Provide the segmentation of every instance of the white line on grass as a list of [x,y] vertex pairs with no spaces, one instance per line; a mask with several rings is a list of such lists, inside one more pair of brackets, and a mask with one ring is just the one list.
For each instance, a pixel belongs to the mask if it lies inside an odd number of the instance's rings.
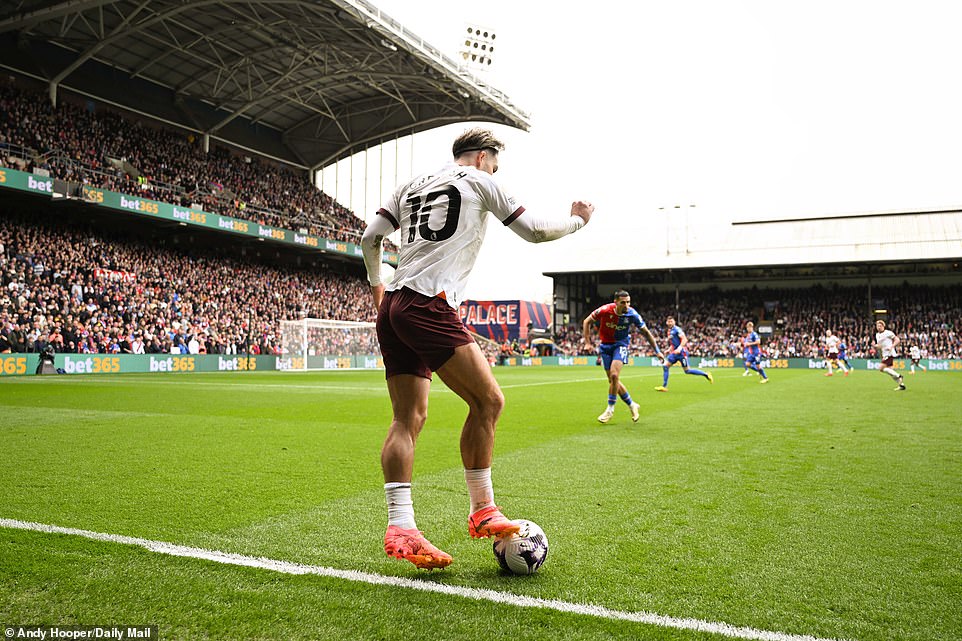
[[[265,391],[289,390],[309,393],[319,391],[365,392],[382,393],[386,391],[386,386],[342,386],[319,383],[315,384],[266,383],[220,382],[198,381],[192,378],[185,378],[177,380],[158,380],[154,378],[134,377],[102,378],[93,379],[77,376],[56,379],[58,383],[62,382],[121,385],[128,384],[135,384],[189,386],[193,389],[200,388],[231,389],[242,389],[247,388]],[[555,380],[501,385],[501,389],[509,389],[539,386],[569,384],[600,381],[606,382],[604,378],[594,377],[590,378]],[[47,380],[40,381],[40,377],[24,377],[16,382],[25,383],[46,384]],[[442,384],[433,386],[432,391],[449,392],[448,388]],[[636,375],[630,378],[639,378],[645,375]]]
[[525,383],[509,384],[499,384],[502,389],[509,389],[530,387],[537,386],[542,386],[568,384],[602,381],[606,383],[605,379],[597,377],[590,378],[568,379],[542,381]]
[[55,534],[71,535],[99,541],[138,546],[156,553],[211,561],[231,565],[256,568],[293,575],[313,575],[371,584],[411,589],[509,605],[517,607],[541,608],[566,613],[633,622],[668,628],[712,633],[732,638],[765,641],[836,641],[807,635],[798,635],[690,618],[680,618],[641,611],[637,612],[614,610],[602,606],[531,597],[493,590],[449,585],[351,570],[345,570],[242,555],[126,536],[10,519],[0,518],[0,527]]

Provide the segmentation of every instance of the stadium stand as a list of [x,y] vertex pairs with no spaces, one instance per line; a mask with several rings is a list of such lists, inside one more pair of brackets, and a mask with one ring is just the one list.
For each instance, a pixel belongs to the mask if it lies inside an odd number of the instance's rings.
[[[528,129],[528,117],[508,97],[368,2],[250,3],[251,14],[239,15],[233,7],[201,2],[153,3],[139,20],[131,19],[148,7],[120,1],[103,5],[84,3],[37,12],[19,6],[6,13],[0,55],[5,71],[0,81],[0,165],[63,184],[40,199],[15,189],[0,191],[0,349],[34,350],[52,338],[63,351],[127,351],[140,335],[147,351],[276,352],[278,322],[304,316],[371,321],[369,305],[357,305],[357,296],[370,297],[358,256],[327,242],[298,244],[258,230],[253,238],[109,211],[109,207],[91,207],[80,185],[254,222],[337,243],[357,241],[364,224],[353,212],[316,188],[309,174],[379,144],[448,124],[478,120]],[[265,33],[281,46],[264,46]],[[390,80],[392,91],[370,78]]]
[[[368,299],[367,286],[360,275],[272,264],[238,255],[235,249],[212,247],[187,248],[169,236],[146,240],[139,234],[90,226],[62,219],[6,211],[0,219],[0,343],[12,351],[39,352],[49,343],[59,352],[98,353],[161,353],[278,353],[280,320],[307,317],[374,321],[373,308],[357,303]],[[822,357],[820,337],[829,327],[846,340],[852,357],[874,357],[871,322],[860,312],[866,292],[858,287],[813,287],[786,289],[701,290],[682,294],[676,311],[674,293],[632,292],[636,305],[657,336],[665,337],[664,318],[673,313],[689,335],[692,356],[739,357],[740,326],[748,319],[770,321],[775,331],[765,345],[770,357]],[[873,294],[887,300],[903,339],[919,345],[931,358],[957,358],[962,351],[962,286],[905,285],[876,288]],[[584,354],[580,331],[573,324],[554,336],[561,354]],[[634,346],[638,355],[648,351],[640,341]],[[488,345],[492,360],[498,348]]]
[[[305,173],[254,155],[214,145],[204,154],[199,139],[189,132],[180,132],[106,108],[91,101],[63,100],[55,108],[43,93],[24,86],[25,80],[8,79],[0,83],[0,166],[46,175],[130,195],[152,199],[286,229],[299,230],[333,240],[357,243],[365,225],[359,217],[310,183]],[[389,241],[387,249],[397,251]]]
[[[188,251],[172,244],[173,238],[146,244],[133,233],[33,220],[24,210],[0,220],[0,314],[0,348],[12,338],[14,347],[34,352],[53,337],[58,351],[125,351],[139,330],[151,351],[190,350],[193,337],[196,349],[214,353],[276,351],[278,320],[307,316],[371,321],[371,314],[357,309],[351,299],[368,293],[360,275],[267,265],[214,249]],[[301,229],[331,240],[356,242],[364,224],[355,214],[312,185],[304,170],[213,140],[207,153],[196,134],[60,88],[57,106],[52,105],[43,83],[21,76],[0,79],[0,165],[21,170],[287,229]],[[681,301],[663,292],[634,291],[635,304],[658,336],[664,336],[663,318],[672,312],[689,334],[692,356],[738,357],[741,324],[747,319],[770,321],[776,329],[767,346],[771,356],[820,357],[820,336],[830,327],[847,341],[852,357],[874,357],[863,287],[810,288],[686,292]],[[955,358],[961,351],[958,316],[962,306],[962,286],[907,285],[876,287],[875,295],[885,298],[903,340],[917,344],[932,358]],[[554,336],[560,354],[583,354],[580,328],[573,324]],[[199,265],[210,278],[164,280],[164,275],[196,272]],[[497,346],[481,344],[492,361],[499,353]],[[229,285],[229,277],[242,276],[237,287]],[[637,341],[635,353],[645,353],[646,347]],[[240,319],[240,310],[251,309],[248,319]],[[774,308],[765,310],[765,301],[778,301]]]
[[[682,293],[676,308],[675,293],[631,292],[633,304],[660,341],[666,336],[665,317],[673,314],[689,337],[689,351],[693,356],[737,358],[741,356],[740,342],[745,321],[768,322],[773,326],[773,335],[763,341],[763,347],[772,358],[822,358],[824,354],[820,339],[829,328],[847,342],[849,355],[856,358],[875,358],[874,323],[865,312],[866,291],[864,287],[812,287],[777,289],[751,288],[730,290],[708,289]],[[906,283],[900,286],[874,287],[872,296],[887,300],[888,312],[897,319],[896,330],[907,345],[916,344],[931,358],[958,358],[962,351],[962,286],[933,286]],[[585,354],[580,328],[573,323],[555,334],[555,342],[563,354]],[[636,333],[633,337],[633,348],[636,354],[647,353],[651,350]],[[597,299],[592,309],[609,301]]]
[[369,301],[368,287],[360,276],[277,265],[238,256],[233,248],[203,247],[189,249],[164,236],[146,240],[141,233],[109,231],[51,217],[40,217],[37,212],[0,212],[0,347],[15,352],[39,352],[49,343],[60,353],[145,353],[228,353],[277,354],[280,320],[309,317],[372,321],[375,313],[370,304],[357,305],[357,300]]
[[[157,200],[287,229],[306,229],[308,233],[334,240],[358,243],[365,224],[353,212],[310,184],[304,174],[262,158],[215,146],[206,154],[201,150],[199,140],[190,132],[176,132],[102,108],[87,109],[67,101],[54,108],[42,93],[22,88],[9,81],[0,85],[0,166],[32,172],[39,170],[52,177],[140,197]],[[397,249],[388,241],[388,250]]]

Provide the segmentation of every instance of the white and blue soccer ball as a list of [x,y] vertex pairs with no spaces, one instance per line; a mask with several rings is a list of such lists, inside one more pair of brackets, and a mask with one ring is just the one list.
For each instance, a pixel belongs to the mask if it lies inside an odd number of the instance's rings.
[[548,540],[542,528],[535,523],[527,520],[515,520],[521,527],[520,531],[516,534],[496,539],[493,545],[494,554],[503,569],[517,575],[529,575],[537,572],[545,560],[549,549]]

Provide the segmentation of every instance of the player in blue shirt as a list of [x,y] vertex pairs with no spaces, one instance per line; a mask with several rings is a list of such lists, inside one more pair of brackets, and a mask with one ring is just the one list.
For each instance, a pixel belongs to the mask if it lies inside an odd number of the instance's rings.
[[636,327],[654,349],[658,357],[665,362],[655,339],[636,310],[630,307],[630,295],[624,289],[614,292],[614,302],[599,307],[586,317],[583,322],[583,335],[586,347],[589,352],[593,351],[591,328],[597,324],[600,342],[599,354],[609,382],[608,400],[607,409],[597,418],[600,423],[607,423],[613,415],[617,399],[619,395],[629,408],[633,422],[638,422],[640,406],[632,400],[630,394],[620,378],[622,366],[629,360],[631,327]]
[[748,333],[743,340],[743,345],[748,351],[745,363],[751,369],[759,373],[763,379],[759,382],[763,384],[768,382],[768,378],[760,363],[762,359],[760,344],[760,337],[754,330],[754,323],[750,321],[745,324]]
[[843,339],[838,345],[838,355],[837,360],[845,364],[848,369],[846,370],[845,375],[848,376],[850,372],[854,369],[850,363],[848,362],[846,354],[847,350],[847,344]]
[[690,368],[688,364],[687,337],[683,330],[678,326],[672,316],[667,316],[666,325],[669,329],[669,338],[670,348],[666,355],[666,362],[663,368],[663,385],[655,388],[658,392],[667,392],[670,367],[677,362],[681,364],[686,374],[703,376],[712,384],[714,379],[711,374],[698,369]]
[[749,367],[748,361],[749,361],[750,350],[747,346],[743,346],[743,351],[742,355],[744,362],[744,368],[743,377],[748,376],[753,372]]

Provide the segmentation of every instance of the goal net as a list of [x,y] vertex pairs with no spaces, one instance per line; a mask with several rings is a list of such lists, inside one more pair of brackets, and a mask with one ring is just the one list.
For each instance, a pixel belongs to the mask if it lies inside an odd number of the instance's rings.
[[294,321],[281,321],[281,355],[278,368],[290,370],[353,369],[371,369],[382,367],[374,323],[306,318]]

